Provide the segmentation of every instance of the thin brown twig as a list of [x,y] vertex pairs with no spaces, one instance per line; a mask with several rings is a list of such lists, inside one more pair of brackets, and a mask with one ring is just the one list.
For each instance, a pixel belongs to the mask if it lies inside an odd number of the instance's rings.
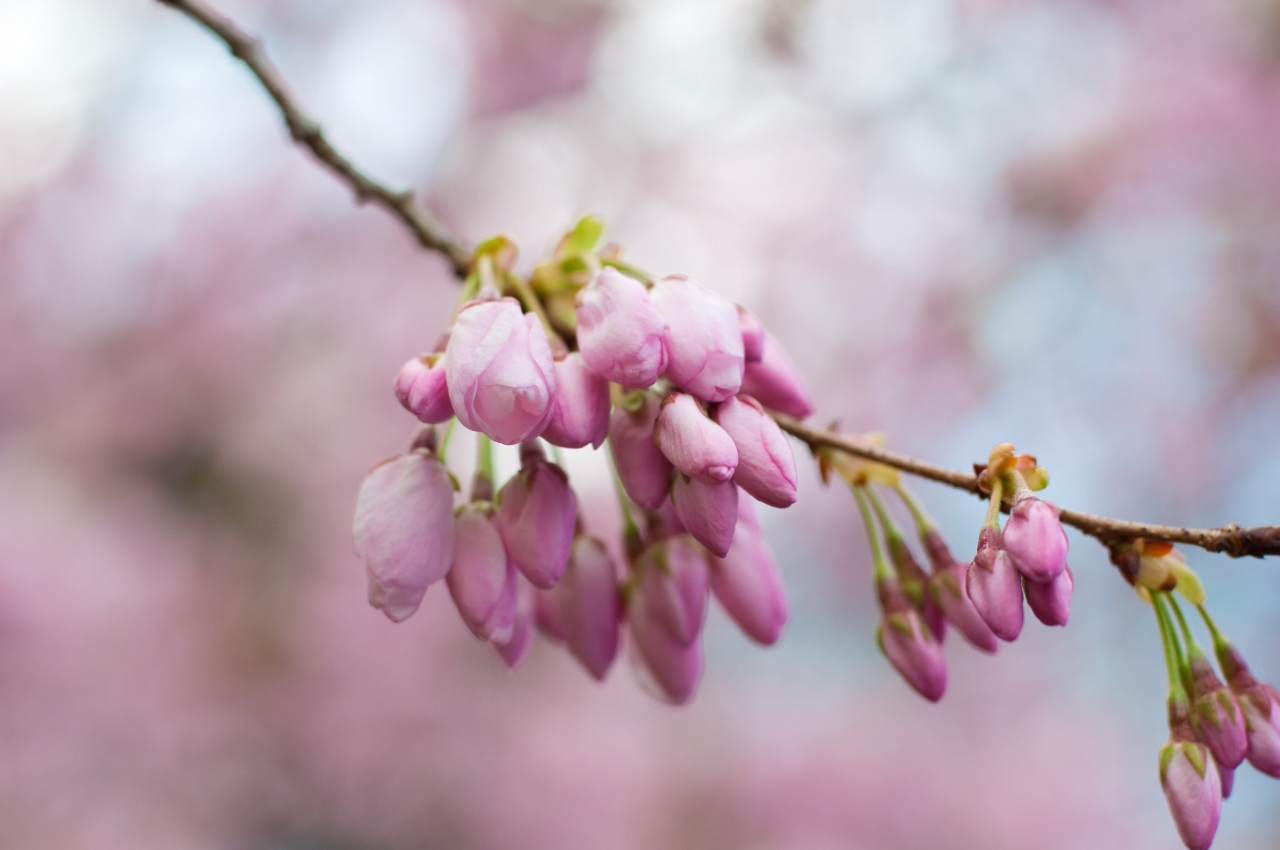
[[267,58],[258,40],[244,32],[232,21],[198,0],[156,0],[162,4],[172,7],[196,21],[220,39],[235,57],[246,65],[277,105],[293,140],[309,149],[318,160],[351,188],[358,202],[375,204],[393,214],[409,228],[423,247],[442,254],[449,263],[454,274],[460,278],[466,276],[472,252],[450,235],[427,213],[417,207],[412,191],[395,191],[366,176],[329,143],[320,124],[306,115],[294,102],[284,82]]
[[[442,254],[460,279],[468,273],[472,251],[414,204],[412,192],[396,192],[367,177],[326,141],[321,127],[294,104],[286,86],[264,55],[259,43],[226,18],[198,0],[156,0],[191,17],[219,38],[253,73],[277,105],[293,139],[310,150],[317,159],[351,187],[358,201],[376,203],[400,219],[415,235],[424,248]],[[1111,548],[1138,538],[1191,545],[1234,557],[1280,555],[1280,525],[1243,529],[1233,524],[1212,530],[1130,522],[1064,509],[1059,519]],[[772,414],[782,429],[814,449],[825,446],[887,465],[907,473],[985,497],[976,474],[952,470],[806,424],[783,413]]]

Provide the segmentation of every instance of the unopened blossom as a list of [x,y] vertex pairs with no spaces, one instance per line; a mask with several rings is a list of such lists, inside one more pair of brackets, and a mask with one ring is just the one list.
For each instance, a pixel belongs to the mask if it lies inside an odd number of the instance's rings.
[[532,585],[521,577],[517,577],[517,602],[513,626],[509,637],[505,641],[491,640],[492,644],[509,668],[513,669],[522,661],[531,645],[534,631],[535,611],[535,591]]
[[737,449],[738,464],[734,474],[734,481],[751,496],[773,507],[785,508],[795,503],[797,495],[797,475],[795,461],[791,446],[780,428],[755,399],[745,395],[738,395],[718,404],[714,420],[728,433]]
[[644,285],[607,266],[578,295],[577,322],[577,345],[588,366],[606,379],[628,388],[643,388],[652,385],[667,367],[667,354],[663,342],[668,323],[650,301]]
[[758,362],[763,358],[765,335],[764,327],[758,317],[741,306],[737,305],[740,329],[743,341],[744,358],[746,363]]
[[1025,598],[1034,615],[1046,626],[1065,626],[1069,618],[1074,581],[1073,574],[1069,566],[1064,566],[1063,570],[1052,581],[1040,582],[1024,578],[1023,582]]
[[772,645],[779,639],[788,617],[788,604],[775,561],[765,541],[754,510],[752,498],[739,493],[737,525],[729,552],[722,558],[713,557],[710,562],[710,580],[712,592],[730,617],[749,638],[763,645]]
[[714,555],[721,557],[727,555],[732,541],[737,518],[738,487],[731,481],[718,484],[706,484],[678,473],[672,491],[672,499],[678,518],[691,535]]
[[1068,541],[1058,517],[1060,510],[1057,506],[1036,496],[1029,490],[1023,490],[1015,497],[1010,516],[1003,530],[1004,547],[1015,568],[1025,577],[1036,582],[1047,582],[1057,577],[1063,570],[1066,564]]
[[617,653],[621,608],[616,567],[604,544],[592,537],[580,536],[575,539],[566,572],[555,588],[547,592],[555,605],[556,619],[561,636],[569,650],[595,679],[603,680]]
[[448,388],[452,405],[460,423],[471,430],[483,432],[498,443],[513,444],[541,435],[552,415],[555,390],[555,370],[549,343],[542,327],[535,315],[522,313],[519,303],[510,297],[497,300],[471,302],[462,309],[452,330],[445,355]]
[[1199,739],[1208,746],[1218,764],[1233,770],[1245,760],[1248,747],[1247,728],[1243,712],[1235,696],[1218,678],[1209,660],[1197,646],[1193,645],[1188,648],[1188,657],[1191,674],[1191,721]]
[[1246,724],[1247,758],[1253,767],[1263,773],[1280,779],[1280,695],[1272,685],[1258,682],[1251,673],[1243,657],[1232,644],[1215,635],[1215,652],[1228,683],[1239,704]]
[[397,376],[395,384],[395,393],[402,405],[424,423],[435,424],[444,422],[455,416],[447,385],[445,360],[442,354],[432,354],[412,359],[403,366]]
[[609,386],[607,380],[589,368],[579,352],[574,352],[555,362],[556,387],[551,417],[541,437],[553,445],[568,448],[579,448],[589,445],[598,448],[607,436],[610,412]]
[[804,383],[793,364],[776,339],[766,332],[761,359],[757,362],[746,363],[740,391],[753,397],[765,407],[802,419],[813,413],[813,404]]
[[643,587],[643,597],[649,613],[676,641],[686,646],[691,644],[700,636],[706,614],[709,595],[708,565],[704,554],[684,535],[669,538],[651,545],[638,559],[639,585]]
[[669,359],[664,375],[676,386],[708,402],[719,402],[737,393],[742,383],[744,364],[744,346],[737,308],[729,301],[707,290],[683,275],[671,275],[657,282],[648,296],[668,324],[664,344]]
[[1224,767],[1221,763],[1216,763],[1217,769],[1219,774],[1222,797],[1224,800],[1230,798],[1233,789],[1235,770],[1231,768]]
[[1206,746],[1194,740],[1172,740],[1161,749],[1159,776],[1178,833],[1189,850],[1207,850],[1212,843],[1219,821],[1222,797],[1221,780]]
[[453,564],[446,578],[449,591],[462,618],[470,630],[480,639],[504,642],[510,638],[516,611],[518,573],[508,557],[500,535],[491,518],[491,509],[488,505],[471,504],[463,507],[457,515]]
[[695,695],[703,668],[702,642],[700,638],[687,645],[676,639],[652,613],[642,585],[637,585],[630,595],[627,606],[627,618],[633,647],[643,668],[651,677],[657,696],[678,705],[686,703]]
[[1001,543],[1000,529],[995,526],[984,526],[980,533],[977,553],[966,574],[966,591],[975,608],[997,637],[1008,642],[1015,640],[1021,632],[1024,620],[1022,577],[1013,565]]
[[608,439],[615,468],[629,498],[644,509],[656,509],[665,501],[672,482],[673,466],[655,442],[654,434],[662,403],[657,395],[647,392],[632,397],[627,403],[616,405],[610,418]]
[[916,560],[905,540],[897,528],[893,525],[887,515],[882,515],[885,526],[886,548],[903,591],[912,604],[921,614],[931,633],[940,645],[945,642],[947,623],[944,613],[931,595],[926,592],[928,577]]
[[577,499],[561,467],[547,461],[536,442],[521,445],[521,470],[499,491],[496,523],[511,560],[536,587],[547,588],[555,584],[563,573],[568,561],[577,519]]
[[657,445],[676,469],[707,484],[722,483],[732,479],[739,460],[738,451],[730,435],[706,415],[697,399],[687,393],[672,393],[663,401],[654,436]]
[[877,639],[881,650],[907,682],[924,697],[936,703],[944,695],[947,681],[947,671],[942,649],[917,610],[908,607],[891,613],[886,612],[877,629]]
[[998,647],[998,640],[969,598],[966,586],[968,566],[960,563],[953,557],[945,541],[936,529],[931,528],[924,536],[925,547],[931,561],[932,571],[926,582],[926,591],[938,606],[948,621],[976,648],[989,653],[995,652]]
[[353,528],[354,548],[367,569],[369,602],[394,622],[403,621],[417,610],[429,585],[444,578],[454,558],[454,533],[453,485],[445,468],[428,449],[416,449],[406,454],[383,462],[372,469],[362,484],[357,500]]

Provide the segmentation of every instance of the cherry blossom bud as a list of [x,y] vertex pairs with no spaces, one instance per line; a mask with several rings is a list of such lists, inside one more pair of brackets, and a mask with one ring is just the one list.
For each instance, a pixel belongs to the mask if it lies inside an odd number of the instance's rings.
[[1001,544],[1000,530],[993,526],[984,526],[980,534],[977,554],[966,575],[966,590],[975,608],[997,637],[1008,642],[1015,640],[1020,633],[1024,622],[1022,579]]
[[1280,695],[1271,685],[1261,684],[1238,696],[1246,724],[1248,747],[1247,756],[1251,765],[1262,773],[1280,779]]
[[669,360],[664,374],[676,386],[709,402],[719,402],[737,393],[742,383],[744,363],[744,342],[736,307],[730,302],[708,291],[683,275],[671,275],[657,282],[649,294],[652,303],[669,325],[663,339]]
[[575,541],[565,575],[550,593],[555,602],[556,618],[567,647],[595,679],[603,680],[617,653],[621,610],[616,567],[605,546],[595,538],[580,535]]
[[672,499],[678,517],[690,534],[713,554],[719,557],[726,556],[731,544],[737,517],[738,488],[732,481],[716,484],[706,484],[678,473],[672,492]]
[[523,314],[516,299],[504,298],[499,300],[471,302],[462,309],[451,333],[445,356],[448,388],[453,408],[459,422],[470,430],[483,432],[497,442],[510,445],[538,436],[545,428],[553,413],[552,401],[555,394],[555,372],[549,342],[537,318],[532,314]]
[[1026,600],[1033,613],[1046,626],[1066,626],[1069,617],[1074,578],[1069,566],[1064,566],[1063,571],[1053,579],[1047,582],[1039,582],[1024,578],[1024,591]]
[[737,448],[738,463],[733,480],[748,493],[768,505],[783,508],[795,503],[797,496],[797,476],[794,456],[789,442],[775,421],[765,413],[761,405],[750,396],[739,395],[722,402],[717,408],[714,419],[729,435]]
[[403,366],[397,376],[395,386],[396,396],[402,405],[426,424],[436,424],[447,421],[455,415],[449,395],[443,354],[432,354],[412,359]]
[[1004,547],[1017,570],[1025,577],[1036,582],[1048,582],[1058,576],[1065,568],[1068,546],[1067,537],[1058,518],[1060,510],[1056,505],[1036,497],[1028,490],[1022,490],[1015,499],[1009,520],[1005,524],[1003,535]]
[[885,614],[877,629],[877,639],[880,649],[907,682],[926,699],[936,702],[944,695],[947,681],[947,670],[941,646],[932,635],[919,612],[911,607]]
[[[637,585],[630,595],[627,608],[629,625],[633,645],[644,668],[652,677],[652,685],[656,686],[656,695],[678,705],[686,703],[695,695],[703,668],[702,642],[699,638],[687,645],[681,643],[653,615],[642,585]],[[642,684],[651,684],[642,678]]]
[[598,449],[606,437],[609,425],[610,403],[608,381],[588,368],[581,354],[574,351],[555,363],[556,388],[551,418],[541,436],[549,443],[566,448],[579,448],[590,445]]
[[765,332],[763,325],[755,315],[741,306],[737,305],[739,324],[743,341],[744,358],[746,363],[759,362],[763,357],[764,350]]
[[1219,680],[1211,664],[1198,647],[1193,645],[1188,651],[1191,674],[1191,719],[1198,738],[1208,746],[1218,764],[1233,770],[1244,761],[1248,747],[1246,724],[1241,708],[1234,695]]
[[773,557],[765,541],[754,511],[752,499],[739,493],[738,504],[738,520],[730,550],[724,558],[713,558],[710,562],[710,579],[712,591],[730,617],[748,637],[763,645],[773,645],[778,639],[788,618],[788,607],[782,583]]
[[765,407],[802,419],[813,413],[813,405],[807,390],[796,369],[777,341],[766,332],[761,361],[746,364],[740,391],[753,397]]
[[453,485],[446,469],[427,449],[419,449],[384,462],[373,468],[363,482],[357,499],[353,528],[355,550],[367,569],[370,605],[380,609],[394,622],[403,621],[417,610],[428,586],[444,577],[454,558],[454,536]]
[[1204,745],[1194,741],[1171,740],[1160,750],[1159,775],[1178,833],[1189,850],[1207,850],[1211,845],[1218,825],[1221,807],[1222,789],[1219,774],[1211,763],[1210,753]]
[[935,529],[931,529],[925,534],[924,544],[934,570],[927,580],[926,591],[941,610],[948,621],[976,648],[989,653],[995,652],[998,647],[998,639],[974,606],[968,595],[966,581],[969,566],[961,564],[955,560],[940,533]]
[[[553,588],[535,590],[535,624],[542,633],[554,641],[563,642],[565,638],[563,625],[560,620],[559,605],[557,595],[560,588],[564,586],[565,580],[562,576],[561,581]],[[570,563],[572,565],[572,554]]]
[[626,404],[617,405],[610,419],[609,430],[610,449],[618,475],[628,496],[637,504],[646,509],[657,509],[666,498],[672,482],[673,466],[654,441],[655,427],[660,413],[661,399],[652,393],[642,393],[633,409],[628,410]]
[[695,396],[682,393],[672,393],[663,401],[654,436],[657,445],[676,469],[707,484],[727,482],[732,478],[738,463],[738,451],[733,440],[725,430],[707,417]]
[[663,340],[668,323],[651,302],[643,284],[607,266],[578,294],[577,327],[577,344],[588,366],[604,378],[628,388],[643,388],[652,385],[667,367],[667,355]]
[[537,587],[547,588],[555,584],[563,573],[567,564],[574,535],[577,515],[577,500],[562,469],[544,458],[541,448],[535,443],[527,443],[521,446],[522,468],[498,493],[498,509],[496,524],[511,559],[524,575]]
[[708,565],[704,554],[686,536],[676,536],[652,545],[643,553],[637,563],[644,597],[650,616],[684,647],[692,644],[700,635],[706,615],[709,591]]
[[532,643],[534,628],[535,610],[534,589],[532,585],[521,577],[517,577],[517,600],[515,617],[510,637],[504,641],[490,641],[510,669],[514,669],[523,659]]
[[1222,791],[1222,797],[1224,800],[1229,798],[1233,789],[1235,770],[1232,768],[1223,767],[1221,763],[1216,763]]
[[897,529],[886,524],[885,534],[886,546],[900,586],[912,606],[920,612],[930,632],[940,645],[945,642],[947,623],[945,616],[935,601],[926,591],[928,577],[916,560],[909,547]]
[[457,515],[453,564],[447,576],[447,585],[456,606],[468,628],[480,639],[501,643],[510,639],[516,613],[518,572],[509,560],[501,538],[491,519],[491,508],[477,504],[465,505]]

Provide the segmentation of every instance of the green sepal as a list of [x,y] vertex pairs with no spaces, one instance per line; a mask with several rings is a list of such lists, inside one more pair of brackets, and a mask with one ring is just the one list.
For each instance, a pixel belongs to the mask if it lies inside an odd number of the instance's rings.
[[1205,775],[1207,764],[1205,757],[1204,748],[1199,745],[1190,743],[1182,745],[1183,754],[1196,770],[1198,775],[1203,779]]
[[571,231],[567,234],[562,247],[563,255],[567,257],[591,252],[595,249],[603,235],[605,228],[604,220],[589,214],[584,216],[576,223]]
[[509,272],[514,265],[518,254],[518,249],[514,241],[503,235],[499,234],[488,238],[478,244],[473,253],[473,257],[477,260],[484,255],[492,257],[494,265],[500,271]]
[[461,492],[461,486],[459,481],[452,471],[446,470],[454,491],[457,492]]
[[1167,773],[1172,760],[1175,754],[1175,745],[1172,743],[1167,743],[1160,749],[1159,760],[1159,776],[1161,784],[1164,785],[1167,781]]
[[910,637],[915,634],[912,628],[908,617],[899,613],[895,613],[886,617],[886,619],[892,627],[899,631],[906,636]]

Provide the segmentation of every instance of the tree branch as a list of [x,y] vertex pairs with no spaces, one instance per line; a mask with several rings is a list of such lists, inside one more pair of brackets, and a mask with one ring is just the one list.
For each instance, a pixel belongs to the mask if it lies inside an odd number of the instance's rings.
[[[277,105],[294,141],[308,148],[317,159],[351,188],[359,202],[372,202],[394,215],[414,233],[422,247],[443,255],[458,278],[467,276],[472,251],[416,206],[411,192],[396,192],[367,177],[327,141],[319,124],[300,110],[292,100],[287,87],[266,58],[257,40],[244,33],[231,21],[198,0],[156,0],[188,16],[219,38],[251,71]],[[1280,525],[1242,529],[1234,524],[1214,529],[1196,529],[1124,521],[1063,509],[1059,519],[1111,548],[1138,537],[1190,545],[1236,557],[1280,555]],[[951,470],[852,439],[830,431],[814,428],[788,415],[773,413],[781,428],[814,449],[826,446],[899,469],[904,472],[985,497],[977,475]]]
[[234,56],[246,65],[276,104],[294,141],[310,150],[317,159],[351,188],[358,202],[380,206],[401,220],[413,233],[424,248],[442,254],[449,263],[454,274],[460,278],[466,276],[471,256],[470,250],[454,239],[427,213],[416,206],[412,192],[393,190],[367,177],[329,143],[319,123],[307,116],[294,102],[286,86],[265,55],[258,40],[250,36],[221,14],[198,0],[156,0],[181,12],[199,23],[222,41]]

